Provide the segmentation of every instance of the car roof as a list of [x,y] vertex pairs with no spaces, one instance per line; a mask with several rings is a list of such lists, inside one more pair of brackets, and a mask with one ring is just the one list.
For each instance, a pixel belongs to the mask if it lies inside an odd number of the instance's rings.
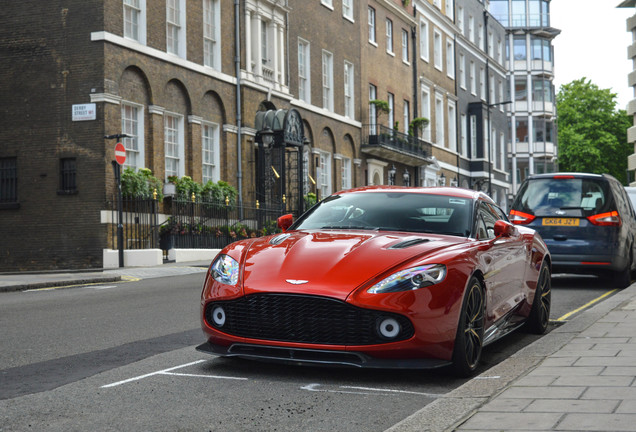
[[535,174],[528,177],[527,180],[540,179],[551,178],[555,178],[559,177],[566,178],[570,177],[573,178],[594,178],[598,179],[607,178],[613,178],[611,175],[607,174],[583,173],[581,172],[554,172],[556,173],[551,173]]
[[453,196],[453,197],[477,200],[483,200],[495,204],[493,200],[488,195],[483,192],[474,190],[456,187],[416,187],[396,186],[379,185],[375,186],[367,186],[339,191],[333,195],[338,195],[354,193],[364,193],[391,192],[420,194]]

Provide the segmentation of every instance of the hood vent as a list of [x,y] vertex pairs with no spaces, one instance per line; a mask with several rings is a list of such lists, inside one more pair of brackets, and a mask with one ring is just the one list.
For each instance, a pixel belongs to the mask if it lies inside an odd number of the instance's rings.
[[278,245],[291,236],[291,234],[282,234],[272,238],[269,242],[269,244],[274,245]]
[[430,239],[422,238],[418,238],[416,239],[405,240],[405,241],[392,245],[387,249],[403,249],[423,243],[430,241]]

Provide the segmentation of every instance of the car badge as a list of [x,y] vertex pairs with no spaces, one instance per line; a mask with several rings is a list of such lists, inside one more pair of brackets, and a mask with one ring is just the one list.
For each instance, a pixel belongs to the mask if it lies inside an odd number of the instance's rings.
[[287,279],[286,282],[292,284],[296,285],[305,284],[309,282],[307,280],[303,280]]
[[565,215],[566,213],[566,212],[561,210],[557,210],[555,213],[558,215]]

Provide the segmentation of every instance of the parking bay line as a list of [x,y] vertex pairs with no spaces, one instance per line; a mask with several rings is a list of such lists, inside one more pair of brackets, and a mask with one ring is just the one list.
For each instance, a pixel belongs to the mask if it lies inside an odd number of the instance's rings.
[[141,380],[152,376],[161,375],[189,376],[222,379],[247,380],[247,378],[218,376],[211,375],[189,374],[172,373],[171,371],[184,368],[190,366],[201,363],[208,360],[200,360],[158,371],[153,372],[135,377],[113,383],[104,385],[99,388],[109,388],[132,382]]
[[572,311],[567,313],[554,321],[558,322],[562,322],[567,321],[568,318],[576,313],[588,308],[603,299],[618,291],[617,289],[614,289],[594,299],[580,307]]

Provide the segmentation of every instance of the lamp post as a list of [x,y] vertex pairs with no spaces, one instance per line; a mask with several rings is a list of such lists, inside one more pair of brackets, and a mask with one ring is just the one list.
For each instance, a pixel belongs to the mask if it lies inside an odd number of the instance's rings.
[[[118,249],[119,267],[124,267],[124,259],[123,236],[123,210],[121,184],[121,165],[116,161],[112,161],[115,177],[117,184],[118,198],[118,214],[117,235]],[[126,134],[116,134],[112,135],[107,135],[103,137],[106,139],[115,139],[118,141],[123,138],[129,138],[130,136]]]
[[439,186],[445,186],[446,184],[446,178],[444,174],[445,173],[441,173],[439,180]]
[[393,163],[392,168],[388,170],[389,180],[389,185],[395,185],[396,168]]
[[407,168],[406,167],[403,176],[404,186],[410,187],[410,175]]

